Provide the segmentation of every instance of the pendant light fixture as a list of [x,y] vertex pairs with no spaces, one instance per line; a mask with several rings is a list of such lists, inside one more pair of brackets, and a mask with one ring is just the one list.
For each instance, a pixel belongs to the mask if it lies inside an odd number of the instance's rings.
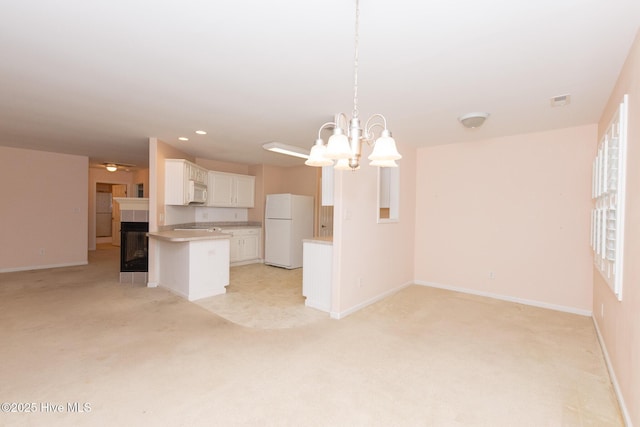
[[[333,122],[327,122],[320,127],[315,145],[311,149],[310,156],[304,164],[317,167],[333,165],[336,159],[335,169],[356,171],[360,166],[360,162],[362,143],[373,144],[373,152],[369,155],[370,165],[382,167],[397,167],[395,161],[402,157],[397,150],[395,141],[387,127],[386,118],[381,114],[374,114],[365,122],[365,126],[361,129],[358,106],[359,13],[359,0],[356,1],[355,38],[354,69],[354,105],[351,120],[343,113],[339,113]],[[326,145],[321,136],[321,131],[326,128],[332,128],[333,132]],[[380,135],[374,143],[374,130],[378,127],[382,128]]]

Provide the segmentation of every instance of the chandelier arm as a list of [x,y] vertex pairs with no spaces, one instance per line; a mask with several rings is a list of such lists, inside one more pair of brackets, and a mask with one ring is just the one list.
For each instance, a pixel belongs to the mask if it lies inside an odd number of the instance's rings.
[[336,126],[336,123],[334,122],[326,122],[319,128],[318,135],[318,139],[321,139],[321,131],[326,128],[330,126]]
[[[384,130],[388,129],[387,128],[386,118],[381,114],[378,113],[373,115],[367,120],[364,130],[365,131],[365,135],[364,135],[367,140],[372,139],[373,139],[372,134],[370,138],[370,135],[374,127],[379,126],[383,127]],[[382,123],[378,122],[375,122],[370,125],[369,124],[374,118],[380,118],[382,119]]]

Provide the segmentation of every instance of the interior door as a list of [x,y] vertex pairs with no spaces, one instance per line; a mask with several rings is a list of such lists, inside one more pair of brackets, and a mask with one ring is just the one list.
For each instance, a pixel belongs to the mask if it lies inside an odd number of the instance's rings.
[[[112,245],[116,246],[120,246],[121,242],[120,228],[120,224],[121,220],[119,203],[113,200],[112,217]],[[121,197],[127,197],[127,185],[123,184],[116,185],[112,185],[112,198]]]

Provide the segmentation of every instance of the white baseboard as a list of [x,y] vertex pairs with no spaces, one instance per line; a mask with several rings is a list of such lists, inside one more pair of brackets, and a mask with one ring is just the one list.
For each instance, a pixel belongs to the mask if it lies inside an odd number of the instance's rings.
[[363,308],[379,301],[389,296],[414,283],[413,281],[409,281],[397,287],[387,291],[361,303],[354,306],[344,311],[338,312],[330,311],[330,317],[334,319],[341,319]]
[[602,350],[605,361],[621,410],[624,420],[626,427],[633,427],[630,415],[624,399],[614,370],[606,347],[605,342],[602,336],[597,322],[594,316],[592,318],[595,328],[600,346]]
[[496,294],[487,292],[479,291],[472,289],[451,286],[430,282],[416,280],[414,283],[418,285],[431,287],[480,296],[486,297],[532,306],[548,309],[591,317],[592,315],[592,311],[565,306],[547,303],[539,301],[519,298],[506,295]]
[[57,268],[78,266],[87,265],[89,264],[86,260],[85,262],[73,263],[52,264],[46,265],[29,266],[13,268],[0,268],[0,273],[24,271],[46,269]]

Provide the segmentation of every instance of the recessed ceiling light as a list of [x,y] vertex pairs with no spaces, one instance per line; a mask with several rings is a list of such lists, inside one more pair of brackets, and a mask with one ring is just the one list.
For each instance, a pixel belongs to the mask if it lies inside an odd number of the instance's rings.
[[178,139],[181,141],[187,141],[190,140],[186,137],[179,137]]
[[201,135],[206,135],[207,133],[206,131],[200,130],[196,130],[195,133]]

